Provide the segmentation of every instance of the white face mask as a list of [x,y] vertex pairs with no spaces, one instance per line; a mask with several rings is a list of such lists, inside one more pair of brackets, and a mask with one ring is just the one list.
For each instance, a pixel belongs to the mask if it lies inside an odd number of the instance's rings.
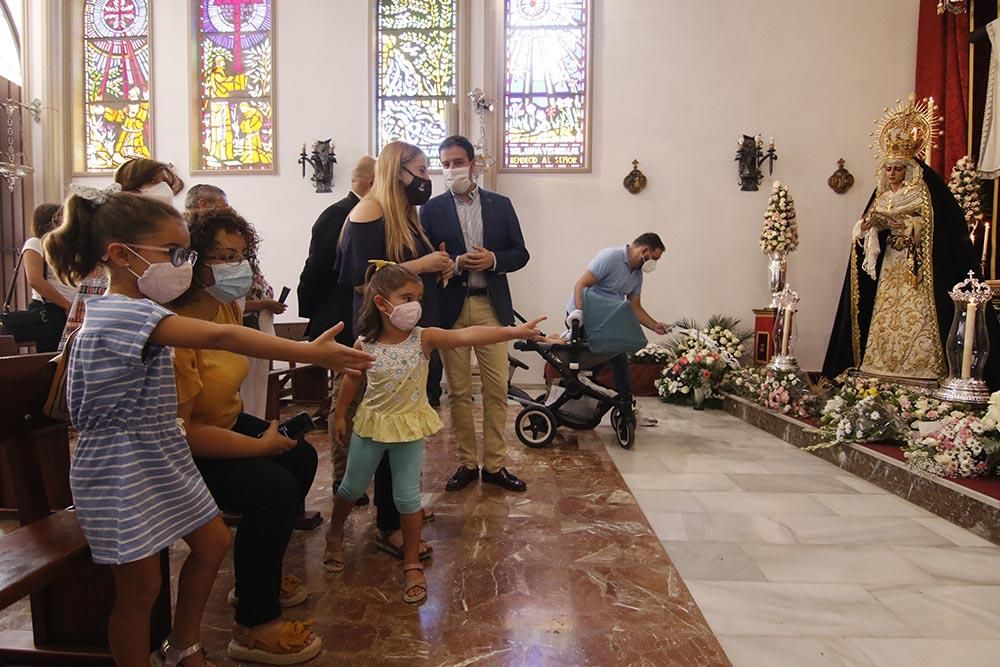
[[168,204],[173,204],[174,193],[170,185],[165,182],[161,182],[156,184],[144,186],[139,189],[139,193],[145,196],[160,200]]
[[450,169],[443,169],[442,171],[447,185],[452,192],[459,195],[465,194],[472,190],[475,184],[471,176],[471,167],[457,167]]
[[128,268],[128,271],[137,277],[137,286],[141,294],[160,304],[168,304],[183,294],[190,286],[192,281],[193,267],[189,262],[184,262],[179,266],[174,266],[171,262],[151,263],[129,247],[128,250],[147,263],[147,269],[140,275]]
[[395,327],[403,331],[408,331],[413,329],[419,321],[422,315],[422,308],[420,302],[416,301],[409,302],[398,305],[394,305],[387,301],[394,308],[389,315],[390,323]]
[[645,273],[651,273],[656,269],[657,260],[653,259],[648,259],[643,262],[641,269]]

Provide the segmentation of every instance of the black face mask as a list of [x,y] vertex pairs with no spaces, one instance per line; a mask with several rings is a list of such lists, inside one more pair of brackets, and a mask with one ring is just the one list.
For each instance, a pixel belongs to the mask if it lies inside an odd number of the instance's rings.
[[404,167],[403,169],[412,176],[411,182],[405,186],[405,192],[408,202],[412,205],[422,205],[428,201],[431,195],[432,187],[432,183],[430,179],[423,178],[414,174]]

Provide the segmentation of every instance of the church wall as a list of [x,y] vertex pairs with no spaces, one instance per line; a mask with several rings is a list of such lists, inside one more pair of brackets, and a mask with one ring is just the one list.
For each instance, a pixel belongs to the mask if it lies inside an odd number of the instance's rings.
[[[801,247],[790,259],[789,280],[802,297],[798,352],[804,368],[820,367],[845,269],[850,231],[871,191],[874,166],[869,133],[882,108],[912,91],[918,3],[911,0],[845,0],[835,3],[782,0],[676,2],[660,0],[595,0],[593,170],[584,174],[499,174],[496,188],[513,199],[533,260],[511,279],[516,308],[526,315],[547,314],[549,330],[558,329],[569,290],[597,249],[626,242],[643,231],[659,231],[669,250],[647,282],[642,301],[653,315],[668,322],[685,315],[703,319],[716,312],[737,315],[752,324],[751,309],[768,303],[766,261],[756,245],[771,182],[766,177],[758,193],[740,192],[735,158],[737,137],[742,133],[774,136],[779,157],[773,177],[788,184],[798,209]],[[294,289],[308,246],[310,226],[321,210],[346,193],[351,163],[369,148],[369,9],[367,0],[299,0],[276,3],[277,175],[190,176],[189,138],[191,133],[188,2],[154,2],[154,66],[155,158],[174,163],[187,183],[211,182],[227,190],[232,203],[256,225],[262,236],[262,265],[272,285],[293,287],[289,317],[295,314]],[[333,136],[339,161],[333,195],[315,195],[296,162],[302,143]],[[472,58],[467,87],[483,86],[487,80],[483,55],[485,0],[461,0],[469,3]],[[857,179],[853,190],[838,196],[825,184],[842,156]],[[621,184],[636,157],[650,184],[639,196],[630,195]],[[33,87],[40,90],[38,39],[32,45]],[[44,164],[36,179],[36,196],[41,199]]]

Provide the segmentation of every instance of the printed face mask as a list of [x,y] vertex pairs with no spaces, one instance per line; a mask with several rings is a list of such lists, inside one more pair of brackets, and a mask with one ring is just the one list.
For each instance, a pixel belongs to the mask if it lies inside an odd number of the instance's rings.
[[443,174],[447,185],[452,192],[459,195],[465,194],[472,190],[475,184],[471,177],[471,171],[470,167],[458,167],[450,169],[443,169]]
[[138,289],[143,295],[156,302],[162,304],[169,303],[184,293],[190,286],[192,279],[192,264],[186,261],[177,266],[170,262],[151,263],[134,250],[125,246],[131,252],[149,265],[141,276],[128,268],[129,272],[136,276]]
[[395,327],[403,331],[408,331],[413,329],[419,321],[422,315],[422,308],[420,302],[414,301],[401,304],[397,306],[392,304],[387,301],[388,305],[393,305],[393,309],[389,315],[390,323]]
[[248,261],[244,260],[236,264],[221,264],[211,265],[214,284],[205,288],[208,293],[222,303],[227,304],[245,296],[249,292],[252,282],[253,273]]
[[405,192],[408,202],[412,205],[422,205],[430,198],[432,190],[432,184],[429,179],[423,178],[414,174],[404,167],[404,168],[412,177],[411,182],[405,186]]
[[172,204],[174,195],[172,188],[165,182],[161,182],[156,184],[142,187],[139,191],[142,195],[163,201],[168,204]]

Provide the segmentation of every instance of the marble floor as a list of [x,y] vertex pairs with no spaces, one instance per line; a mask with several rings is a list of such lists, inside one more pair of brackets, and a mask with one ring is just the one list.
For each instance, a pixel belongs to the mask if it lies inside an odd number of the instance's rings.
[[720,411],[698,412],[649,400],[643,403],[644,414],[659,418],[658,426],[641,429],[633,451],[619,449],[608,427],[597,432],[733,664],[738,667],[793,665],[797,667],[858,667],[920,664],[958,667],[1000,665],[1000,549],[989,542],[871,484]]

